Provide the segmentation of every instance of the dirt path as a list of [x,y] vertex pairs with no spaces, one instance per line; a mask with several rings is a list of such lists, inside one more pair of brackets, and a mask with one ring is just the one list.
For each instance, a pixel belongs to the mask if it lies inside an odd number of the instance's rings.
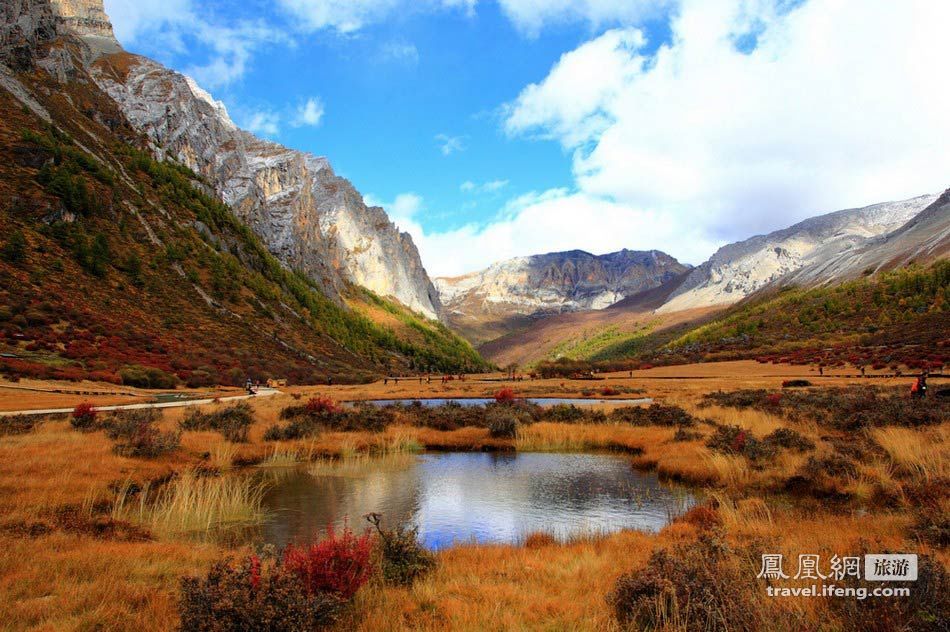
[[[95,410],[104,412],[111,411],[148,409],[153,408],[158,409],[197,406],[210,404],[215,401],[224,402],[244,400],[260,397],[274,396],[282,392],[276,389],[261,388],[256,394],[186,400],[156,403],[148,403],[117,405],[95,406]],[[73,408],[58,408],[54,409],[41,409],[10,411],[0,411],[0,417],[19,415],[36,415],[67,414],[72,412]]]

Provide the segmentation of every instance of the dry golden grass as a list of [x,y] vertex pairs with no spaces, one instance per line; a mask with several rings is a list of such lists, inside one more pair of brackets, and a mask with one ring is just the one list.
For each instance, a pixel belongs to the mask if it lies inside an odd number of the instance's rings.
[[131,502],[126,500],[126,488],[121,489],[112,510],[113,518],[146,526],[151,533],[168,538],[181,536],[198,537],[214,534],[220,529],[255,524],[263,518],[262,505],[265,486],[249,476],[237,476],[219,477],[199,476],[188,470],[154,493],[148,486]]
[[914,477],[927,480],[950,477],[950,428],[946,424],[933,430],[923,431],[897,427],[874,429],[871,434],[874,441],[883,448],[894,465]]
[[[366,458],[365,454],[390,454],[395,459],[420,447],[447,450],[627,450],[632,465],[709,488],[728,539],[736,543],[757,541],[794,560],[799,553],[854,554],[864,540],[872,549],[928,551],[907,535],[914,517],[907,507],[893,511],[870,504],[883,490],[889,498],[903,498],[905,487],[947,476],[948,425],[926,430],[895,428],[872,431],[867,437],[884,450],[877,459],[859,463],[857,476],[832,482],[835,489],[865,503],[866,514],[813,503],[768,496],[799,470],[811,455],[830,455],[834,449],[817,428],[759,412],[696,407],[697,395],[722,387],[775,386],[784,376],[755,373],[756,363],[745,363],[735,374],[701,379],[621,380],[616,383],[649,387],[649,395],[682,405],[699,416],[741,426],[760,437],[783,425],[803,433],[819,445],[815,453],[784,452],[754,467],[743,458],[715,453],[704,444],[712,428],[699,424],[700,437],[689,441],[673,441],[674,428],[615,425],[536,424],[523,428],[516,440],[492,439],[485,428],[466,428],[449,432],[408,426],[392,427],[383,432],[325,433],[300,441],[268,443],[261,439],[284,406],[300,402],[287,395],[251,400],[257,419],[247,444],[230,444],[215,432],[185,432],[180,450],[156,460],[130,459],[114,455],[111,442],[101,433],[81,434],[62,421],[45,423],[29,435],[0,437],[0,606],[4,627],[14,630],[127,629],[172,630],[176,624],[175,598],[181,575],[205,571],[212,561],[234,551],[209,543],[177,541],[171,529],[155,528],[157,541],[125,542],[58,530],[30,537],[21,528],[66,506],[85,507],[91,515],[93,502],[114,502],[115,488],[130,480],[140,484],[199,466],[225,470],[240,462],[276,465],[313,460],[312,468],[327,467],[321,459]],[[339,630],[529,630],[612,630],[613,623],[605,598],[618,574],[644,566],[652,550],[695,539],[698,527],[677,521],[656,535],[628,532],[590,540],[541,546],[462,546],[439,553],[439,569],[412,589],[373,586],[360,595],[351,619],[340,624]],[[292,389],[304,398],[320,393],[340,400],[360,398],[492,394],[499,384],[470,382],[425,386],[403,381],[397,386],[375,385]],[[575,396],[584,383],[552,380],[516,384],[520,394]],[[775,607],[797,609],[821,624],[821,600],[789,601]],[[161,426],[174,428],[185,410],[168,410]],[[195,510],[207,525],[209,512]],[[947,564],[947,551],[935,552]]]

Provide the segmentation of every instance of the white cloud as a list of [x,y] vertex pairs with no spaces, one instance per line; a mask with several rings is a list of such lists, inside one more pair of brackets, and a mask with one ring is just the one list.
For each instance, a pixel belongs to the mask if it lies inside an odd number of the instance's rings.
[[509,183],[509,180],[496,179],[479,184],[471,181],[465,181],[460,186],[460,191],[467,193],[496,193],[507,187]]
[[303,126],[310,126],[315,127],[321,124],[325,111],[325,107],[322,100],[317,97],[311,97],[304,104],[298,107],[295,120],[294,125],[298,127]]
[[[683,239],[669,242],[670,253],[693,262],[715,243],[779,228],[816,213],[941,190],[950,184],[950,85],[942,79],[950,53],[950,40],[941,32],[950,19],[950,4],[919,0],[902,3],[814,0],[783,14],[772,1],[686,0],[672,23],[672,42],[649,59],[640,52],[642,37],[636,29],[611,30],[562,57],[543,81],[527,87],[506,109],[505,131],[513,134],[554,138],[573,154],[576,193],[563,199],[584,200],[574,222],[607,226],[603,209],[623,208],[633,216],[662,218]],[[756,26],[757,46],[737,51],[736,41]],[[643,232],[626,234],[630,241],[639,240]],[[576,247],[589,247],[579,236]]]
[[391,41],[384,44],[380,47],[380,55],[381,59],[411,65],[417,64],[419,60],[419,53],[417,48],[414,44],[403,41]]
[[279,5],[301,21],[300,26],[308,30],[331,29],[343,34],[354,33],[369,25],[383,21],[397,12],[442,10],[449,9],[461,10],[472,15],[478,0],[278,0]]
[[281,119],[280,114],[267,110],[252,112],[245,117],[243,124],[244,129],[255,134],[260,134],[268,136],[275,136],[279,133]]
[[454,153],[465,151],[464,137],[460,136],[452,136],[445,134],[438,134],[434,138],[439,145],[439,149],[444,156],[449,156]]
[[644,18],[656,15],[670,6],[675,4],[674,0],[498,0],[502,10],[515,26],[525,34],[534,37],[546,26],[574,22],[586,22],[595,27],[612,24],[630,24],[638,22]]
[[649,211],[632,211],[628,207],[599,198],[570,192],[564,188],[545,192],[525,194],[509,201],[496,220],[486,225],[471,224],[443,232],[425,231],[419,216],[425,209],[423,200],[414,194],[398,196],[395,203],[383,206],[401,229],[410,233],[419,249],[426,268],[432,276],[454,276],[483,268],[492,262],[518,256],[582,248],[595,253],[605,253],[627,248],[646,250],[654,248],[669,251],[679,249],[682,256],[695,257],[717,246],[696,230],[684,231],[661,213]]
[[217,88],[231,84],[244,76],[254,52],[266,44],[290,41],[283,31],[260,21],[238,20],[230,25],[206,20],[207,11],[196,11],[192,0],[105,0],[105,8],[113,24],[117,39],[126,46],[147,43],[151,51],[158,55],[170,53],[191,56],[188,40],[198,41],[209,49],[209,58],[206,62],[193,64],[184,71],[206,88]]

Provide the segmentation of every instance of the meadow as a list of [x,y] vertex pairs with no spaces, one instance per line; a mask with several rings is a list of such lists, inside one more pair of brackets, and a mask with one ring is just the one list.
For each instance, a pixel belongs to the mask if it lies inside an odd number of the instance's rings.
[[[323,600],[307,614],[331,629],[388,630],[420,629],[723,630],[943,629],[948,613],[950,409],[946,400],[910,401],[903,384],[881,378],[818,377],[812,368],[773,367],[747,362],[626,373],[598,381],[538,380],[509,383],[474,379],[435,385],[402,379],[399,384],[293,388],[278,396],[167,411],[111,414],[91,410],[39,420],[0,417],[0,609],[14,630],[105,629],[205,629],[198,614],[224,596],[248,609],[302,603],[299,583]],[[207,535],[261,520],[260,489],[230,472],[422,450],[614,451],[637,468],[702,489],[705,501],[655,534],[630,531],[558,542],[541,532],[516,545],[463,545],[428,556],[400,534],[355,533],[306,550],[276,554]],[[843,598],[774,599],[756,577],[762,553],[782,553],[790,565],[800,554],[847,555],[892,551],[918,553],[922,572],[910,598],[856,600]],[[498,401],[482,409],[384,409],[341,406],[339,402],[371,398],[498,395]],[[523,396],[578,396],[583,391],[610,399],[637,390],[654,399],[653,405],[537,408],[518,401]],[[315,576],[307,562],[343,555],[352,569],[375,569],[333,577]],[[813,386],[789,387],[792,378],[807,379]]]

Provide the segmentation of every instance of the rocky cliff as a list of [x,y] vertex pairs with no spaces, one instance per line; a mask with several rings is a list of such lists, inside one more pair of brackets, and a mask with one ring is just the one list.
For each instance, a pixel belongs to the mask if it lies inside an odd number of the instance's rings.
[[330,296],[340,301],[349,282],[394,299],[429,317],[438,318],[441,308],[436,292],[424,268],[416,248],[408,234],[400,233],[381,208],[368,208],[357,190],[346,180],[335,175],[327,159],[288,149],[238,129],[223,106],[187,77],[150,60],[123,52],[114,38],[101,0],[13,0],[14,6],[5,6],[4,38],[14,44],[10,50],[37,45],[37,41],[65,31],[79,37],[89,49],[85,52],[94,81],[113,99],[134,128],[148,136],[158,157],[176,159],[201,175],[219,197],[260,236],[269,249],[287,266],[303,271]]
[[603,309],[628,297],[659,286],[682,274],[689,269],[668,255],[658,251],[639,252],[627,250],[600,256],[576,250],[572,251],[517,258],[497,263],[482,271],[458,277],[436,279],[436,284],[451,323],[477,341],[484,341],[503,330],[523,324],[526,317],[531,319],[555,313]]
[[[71,380],[85,379],[168,388],[182,382],[195,386],[242,383],[245,378],[284,377],[296,383],[362,382],[384,372],[477,370],[485,365],[470,346],[439,323],[419,317],[394,301],[370,295],[352,284],[360,281],[383,295],[392,286],[374,284],[374,275],[390,279],[397,295],[422,280],[423,292],[417,310],[433,309],[430,285],[411,241],[398,234],[381,209],[366,208],[354,188],[334,175],[326,161],[258,140],[238,130],[221,107],[190,81],[145,60],[120,53],[98,3],[18,0],[0,4],[0,283],[0,375]],[[126,89],[117,82],[144,64],[157,83],[141,82],[144,91],[155,89],[155,99],[114,100],[101,86]],[[205,175],[201,176],[177,163],[156,159],[172,154]],[[230,145],[201,144],[202,133],[219,143],[230,137]],[[288,267],[310,270],[316,284]],[[255,233],[238,215],[257,223]],[[240,214],[223,201],[240,205]]]
[[875,238],[889,233],[909,221],[935,200],[936,195],[925,195],[902,201],[883,203],[862,208],[845,210],[811,218],[785,229],[724,246],[707,261],[693,270],[680,287],[658,311],[667,312],[734,303],[802,268],[817,266],[856,251]]

